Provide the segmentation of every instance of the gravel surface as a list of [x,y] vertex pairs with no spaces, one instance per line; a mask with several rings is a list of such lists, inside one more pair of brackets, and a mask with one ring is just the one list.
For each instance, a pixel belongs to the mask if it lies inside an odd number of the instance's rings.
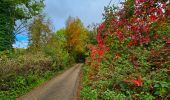
[[55,77],[48,82],[42,85],[37,88],[36,88],[27,94],[23,96],[22,96],[16,100],[71,100],[73,97],[77,86],[76,85],[77,80],[79,77],[80,71],[83,64],[76,64],[76,65],[59,75]]

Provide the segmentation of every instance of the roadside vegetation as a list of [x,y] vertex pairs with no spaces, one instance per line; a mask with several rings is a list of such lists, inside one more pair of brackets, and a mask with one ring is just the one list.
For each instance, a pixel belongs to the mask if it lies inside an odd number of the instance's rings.
[[84,100],[170,100],[170,19],[170,4],[169,0],[126,0],[121,7],[109,6],[105,7],[105,12],[103,17],[103,21],[97,28],[97,33],[96,38],[97,44],[93,43],[89,44],[89,56],[86,60],[86,64],[83,70],[83,84],[81,92],[81,99]]
[[[170,100],[170,0],[125,0],[119,7],[110,5],[104,8],[103,21],[98,25],[93,25],[87,28],[83,24],[79,18],[69,17],[66,21],[65,27],[56,31],[53,28],[52,22],[48,17],[48,15],[43,14],[44,5],[44,0],[1,0],[0,3],[0,100],[13,100],[22,95],[28,92],[32,89],[48,80],[57,74],[70,67],[75,63],[85,62],[83,69],[83,80],[81,93],[81,99],[84,100]],[[13,45],[16,41],[16,36],[21,34],[28,36],[28,46],[24,48],[14,48]]]
[[[35,87],[43,83],[48,80],[54,76],[58,73],[70,67],[75,63],[84,62],[85,58],[85,54],[87,42],[89,34],[87,29],[83,25],[83,24],[79,18],[69,17],[67,21],[66,27],[55,32],[54,31],[52,23],[50,19],[42,11],[44,7],[44,0],[0,0],[0,19],[3,21],[0,21],[0,81],[0,100],[12,100],[28,92]],[[13,48],[13,44],[17,41],[16,36],[20,34],[28,35],[29,41],[28,45],[26,49],[20,48]]]

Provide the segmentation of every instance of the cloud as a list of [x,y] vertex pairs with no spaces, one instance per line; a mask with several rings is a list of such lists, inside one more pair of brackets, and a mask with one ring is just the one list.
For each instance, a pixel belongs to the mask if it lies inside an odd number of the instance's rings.
[[[85,25],[86,26],[93,23],[100,23],[102,20],[102,14],[104,10],[104,6],[107,6],[109,4],[110,0],[46,0],[45,3],[46,6],[44,12],[51,18],[56,29],[59,29],[65,26],[65,22],[68,17],[71,16],[75,17],[79,17]],[[111,0],[114,2],[112,3],[117,3],[121,1],[119,0]]]

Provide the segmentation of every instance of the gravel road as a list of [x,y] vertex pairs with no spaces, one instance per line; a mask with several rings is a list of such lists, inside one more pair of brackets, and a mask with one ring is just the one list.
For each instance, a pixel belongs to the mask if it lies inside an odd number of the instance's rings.
[[75,92],[77,86],[76,85],[78,77],[79,79],[79,75],[81,68],[82,64],[76,64],[76,65],[59,75],[52,79],[48,82],[37,88],[36,88],[27,94],[18,98],[17,100],[71,100]]

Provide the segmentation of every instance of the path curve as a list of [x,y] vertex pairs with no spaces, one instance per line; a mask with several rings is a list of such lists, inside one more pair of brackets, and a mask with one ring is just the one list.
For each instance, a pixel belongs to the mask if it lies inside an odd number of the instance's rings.
[[57,76],[45,84],[44,84],[41,86],[33,90],[27,94],[23,96],[22,96],[16,100],[71,100],[75,92],[76,88],[76,83],[80,73],[81,67],[84,64],[76,64],[75,66],[69,69],[63,73]]

